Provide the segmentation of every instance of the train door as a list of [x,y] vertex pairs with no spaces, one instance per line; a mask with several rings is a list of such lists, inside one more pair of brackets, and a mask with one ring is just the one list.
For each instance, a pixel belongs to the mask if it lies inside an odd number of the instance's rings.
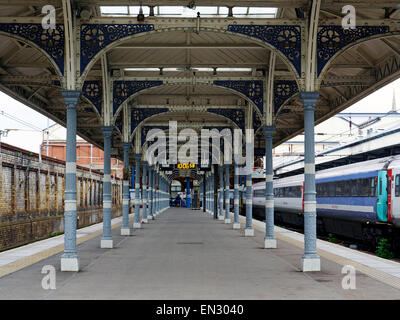
[[396,168],[397,169],[393,169],[392,174],[392,190],[391,195],[392,193],[391,202],[391,218],[398,219],[398,218],[400,214],[400,170]]
[[385,170],[380,170],[382,171],[378,171],[377,192],[377,213],[378,221],[383,222],[387,222],[387,194],[388,196],[387,187],[387,171]]
[[305,198],[304,200],[305,196],[304,194],[305,192],[305,182],[303,182],[302,189],[302,211],[304,214],[304,202]]
[[393,196],[392,187],[393,181],[392,173],[392,169],[388,169],[387,172],[387,195],[387,222],[392,223],[392,214],[391,216],[392,208],[392,201]]

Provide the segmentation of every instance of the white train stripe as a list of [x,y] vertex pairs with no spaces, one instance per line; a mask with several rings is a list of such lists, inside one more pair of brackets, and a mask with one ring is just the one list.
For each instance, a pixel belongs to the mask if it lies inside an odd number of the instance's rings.
[[350,205],[330,204],[317,204],[317,209],[326,209],[342,211],[348,211],[372,213],[374,212],[374,207],[372,206],[362,206]]

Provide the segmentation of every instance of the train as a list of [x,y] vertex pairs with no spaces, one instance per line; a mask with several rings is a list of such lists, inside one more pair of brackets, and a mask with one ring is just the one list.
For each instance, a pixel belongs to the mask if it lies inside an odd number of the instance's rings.
[[[400,252],[400,155],[397,155],[345,165],[323,170],[316,171],[317,233],[324,234],[331,234],[358,241],[364,244],[370,249],[376,248],[380,237],[389,239],[395,252]],[[301,174],[274,180],[273,184],[274,188],[275,224],[290,225],[299,228],[303,227],[304,221],[303,217],[304,203],[304,174]],[[261,182],[252,185],[253,199],[253,216],[261,220],[265,219],[265,182]]]

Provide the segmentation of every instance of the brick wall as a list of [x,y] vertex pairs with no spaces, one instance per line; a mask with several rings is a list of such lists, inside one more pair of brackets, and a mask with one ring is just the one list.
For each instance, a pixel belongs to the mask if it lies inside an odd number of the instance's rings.
[[[37,154],[2,143],[0,157],[0,251],[25,244],[51,236],[55,232],[64,232],[64,202],[65,180],[65,161],[42,156],[41,162]],[[77,223],[79,228],[102,221],[102,173],[94,170],[90,171],[86,168],[77,166],[77,210],[78,216]],[[112,217],[120,216],[122,212],[122,181],[118,179],[112,179],[112,190],[113,204]]]

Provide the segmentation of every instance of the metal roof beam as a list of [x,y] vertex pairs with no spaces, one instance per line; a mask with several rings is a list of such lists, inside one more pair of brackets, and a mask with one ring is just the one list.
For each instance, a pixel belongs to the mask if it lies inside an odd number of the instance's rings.
[[117,46],[112,49],[219,49],[261,49],[265,50],[265,47],[255,44],[246,44],[224,43],[202,44],[184,44],[174,43],[170,44],[168,43],[164,44],[140,43],[141,44],[123,45]]

